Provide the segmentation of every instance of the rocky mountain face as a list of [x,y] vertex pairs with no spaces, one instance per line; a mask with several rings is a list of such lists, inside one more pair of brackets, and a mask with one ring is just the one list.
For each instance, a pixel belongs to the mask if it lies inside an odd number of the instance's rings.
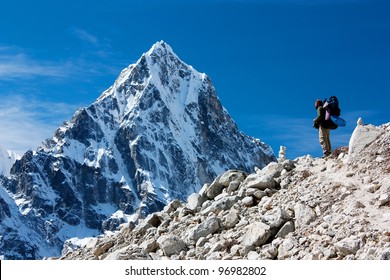
[[137,225],[130,223],[124,224],[120,230],[112,234],[79,242],[79,248],[70,247],[70,243],[65,246],[61,259],[92,259],[109,260],[132,259],[218,259],[363,259],[390,260],[390,123],[378,127],[370,125],[357,125],[348,147],[339,148],[328,158],[313,158],[309,155],[292,160],[286,160],[282,149],[278,160],[253,173],[248,173],[241,170],[230,170],[221,174],[210,184],[205,184],[200,192],[191,194],[185,201],[175,200],[168,204],[163,210],[149,215]]
[[59,127],[52,138],[47,140],[35,151],[30,151],[14,164],[10,171],[10,176],[0,176],[0,257],[7,259],[37,259],[60,254],[64,241],[70,238],[80,238],[97,235],[106,230],[114,230],[122,223],[146,217],[150,213],[161,210],[166,204],[175,199],[182,200],[221,173],[230,169],[239,169],[250,173],[256,167],[260,168],[277,159],[269,146],[240,132],[232,119],[220,103],[210,78],[181,61],[165,42],[158,42],[134,64],[124,69],[114,84],[91,105],[76,112],[72,119]]

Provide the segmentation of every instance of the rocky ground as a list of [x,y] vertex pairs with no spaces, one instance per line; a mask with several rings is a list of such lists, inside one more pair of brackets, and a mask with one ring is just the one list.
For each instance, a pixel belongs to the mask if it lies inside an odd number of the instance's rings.
[[230,170],[219,176],[210,184],[206,184],[200,191],[189,196],[186,202],[174,200],[161,211],[152,214],[136,225],[134,223],[124,224],[119,231],[88,240],[82,247],[76,248],[69,242],[65,244],[62,259],[99,259],[103,260],[122,259],[259,259],[366,259],[390,259],[390,123],[378,127],[367,125],[357,125],[348,147],[339,148],[328,158],[314,158],[309,155],[292,160],[285,159],[283,152],[279,155],[279,161],[251,174],[236,170]]

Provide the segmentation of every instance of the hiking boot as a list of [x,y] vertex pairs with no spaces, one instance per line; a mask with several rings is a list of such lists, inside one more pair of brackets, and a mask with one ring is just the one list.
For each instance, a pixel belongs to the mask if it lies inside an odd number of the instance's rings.
[[322,158],[326,158],[332,155],[331,154],[330,152],[326,152],[328,153],[324,153],[324,156],[323,154]]

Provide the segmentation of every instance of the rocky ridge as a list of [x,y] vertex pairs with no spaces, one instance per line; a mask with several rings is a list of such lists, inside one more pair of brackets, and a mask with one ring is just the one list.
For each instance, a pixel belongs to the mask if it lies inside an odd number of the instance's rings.
[[314,158],[309,155],[290,160],[285,158],[285,149],[281,149],[278,161],[250,174],[237,170],[230,170],[220,175],[210,184],[205,184],[199,193],[192,193],[186,201],[174,200],[161,211],[149,215],[137,225],[133,223],[123,224],[119,231],[108,233],[97,238],[85,240],[77,249],[71,241],[65,244],[62,259],[92,259],[109,260],[132,259],[191,259],[195,260],[204,259],[216,260],[223,259],[324,259],[390,259],[390,144],[390,123],[379,126],[358,125],[353,134],[348,147],[339,148],[328,159]]

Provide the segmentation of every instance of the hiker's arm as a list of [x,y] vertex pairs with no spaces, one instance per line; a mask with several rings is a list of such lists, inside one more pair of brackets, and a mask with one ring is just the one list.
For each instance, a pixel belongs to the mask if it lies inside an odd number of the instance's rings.
[[314,121],[319,122],[321,122],[323,120],[322,113],[322,108],[321,106],[317,108],[317,116],[314,120]]

